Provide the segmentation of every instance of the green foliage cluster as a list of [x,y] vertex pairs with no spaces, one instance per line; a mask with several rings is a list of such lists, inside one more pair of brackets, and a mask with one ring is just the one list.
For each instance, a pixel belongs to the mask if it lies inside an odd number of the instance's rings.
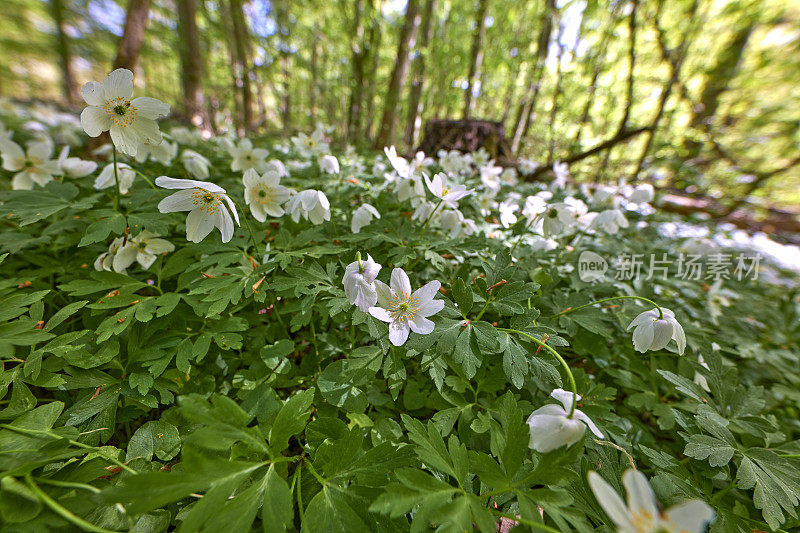
[[[617,489],[623,471],[633,466],[647,473],[663,506],[698,497],[717,513],[710,532],[792,529],[800,527],[800,448],[798,420],[800,324],[796,290],[760,279],[725,280],[723,289],[676,276],[584,282],[576,267],[580,252],[588,249],[608,258],[621,254],[678,254],[686,243],[658,232],[665,215],[627,213],[632,225],[614,235],[589,231],[549,251],[519,244],[529,230],[523,218],[506,232],[483,222],[472,236],[453,238],[433,226],[427,233],[360,155],[349,154],[338,175],[321,174],[316,162],[282,180],[289,186],[322,188],[331,202],[332,220],[318,226],[284,217],[237,228],[230,243],[221,243],[217,232],[198,244],[185,241],[182,214],[160,214],[155,206],[165,194],[138,177],[117,211],[109,208],[115,193],[92,189],[92,177],[56,180],[37,190],[0,192],[0,261],[0,522],[8,531],[252,531],[494,531],[502,519],[532,531],[607,531],[612,525],[587,486],[587,472],[595,469]],[[367,252],[384,267],[379,278],[388,282],[391,267],[404,267],[415,287],[439,279],[444,306],[430,335],[414,334],[399,348],[389,343],[386,325],[347,302],[341,281],[345,265]],[[557,387],[570,388],[555,349],[568,363],[582,399],[579,406],[605,433],[544,454],[530,450],[526,417]],[[631,299],[565,312],[601,298],[644,296],[672,309],[690,339],[684,356],[671,347],[644,355],[634,351],[626,325],[646,307]],[[134,265],[124,273],[93,270],[92,263],[114,237],[135,235],[146,228],[177,245],[145,271]],[[230,157],[211,140],[192,147],[212,161],[214,179],[242,206],[242,175],[229,171]],[[354,206],[369,201],[382,215],[355,235],[347,230]],[[181,166],[129,162],[144,176],[184,176]],[[460,202],[466,214],[483,221],[474,195]],[[272,155],[288,161],[298,157],[271,144]],[[526,194],[539,190],[539,184],[519,184],[514,191]],[[481,186],[473,171],[466,185]]]

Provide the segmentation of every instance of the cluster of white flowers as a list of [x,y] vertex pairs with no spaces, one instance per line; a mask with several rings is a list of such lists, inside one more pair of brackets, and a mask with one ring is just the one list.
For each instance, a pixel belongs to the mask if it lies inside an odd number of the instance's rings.
[[439,281],[435,280],[412,292],[410,281],[406,272],[400,268],[396,268],[392,271],[389,286],[376,278],[382,267],[368,255],[366,260],[362,260],[359,254],[357,260],[347,265],[342,281],[346,296],[350,302],[379,320],[389,323],[389,341],[396,346],[403,346],[411,332],[423,335],[431,333],[434,329],[434,323],[427,318],[443,310],[444,301],[433,299],[441,286]]
[[134,262],[138,262],[142,269],[146,270],[154,263],[158,256],[174,251],[174,245],[156,234],[145,230],[132,239],[116,238],[110,245],[108,251],[102,254],[95,260],[94,267],[97,271],[104,270],[124,273]]

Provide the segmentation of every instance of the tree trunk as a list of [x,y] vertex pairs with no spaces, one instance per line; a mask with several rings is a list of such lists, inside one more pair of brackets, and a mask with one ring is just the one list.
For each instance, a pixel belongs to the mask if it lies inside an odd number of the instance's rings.
[[[755,18],[748,17],[726,43],[717,59],[716,63],[708,72],[706,81],[698,104],[690,122],[690,127],[696,130],[705,131],[709,123],[716,113],[720,97],[736,74],[739,63],[755,24]],[[687,139],[684,144],[688,152],[687,157],[691,160],[699,155],[702,143],[694,139]]]
[[528,129],[529,121],[534,110],[540,87],[540,83],[544,65],[547,55],[553,24],[553,15],[556,9],[555,0],[545,0],[545,6],[541,21],[541,26],[537,44],[535,63],[528,75],[527,87],[519,106],[515,124],[514,133],[511,144],[511,149],[515,155],[519,152],[522,139]]
[[230,13],[229,5],[225,2],[219,3],[220,15],[220,23],[222,24],[226,37],[226,47],[228,54],[231,78],[231,90],[230,94],[233,104],[233,112],[232,119],[234,128],[239,135],[244,134],[244,124],[241,98],[242,94],[239,88],[237,66],[236,51],[234,41],[234,32],[231,21],[232,17]]
[[202,84],[203,68],[196,17],[196,0],[182,0],[177,2],[179,27],[181,41],[179,50],[182,68],[181,75],[183,94],[183,103],[186,116],[194,125],[207,127],[205,116],[204,96]]
[[366,119],[363,137],[370,140],[373,140],[373,132],[375,109],[375,98],[377,86],[377,78],[376,74],[379,64],[380,56],[379,52],[382,39],[381,15],[382,1],[379,0],[376,12],[373,16],[370,28],[369,40],[370,46],[369,52],[370,56],[370,71],[374,74],[365,77],[366,91],[366,107],[364,115]]
[[249,61],[247,52],[246,41],[249,37],[242,8],[242,0],[230,0],[230,13],[233,30],[234,43],[235,47],[235,67],[237,74],[237,84],[242,96],[242,114],[243,126],[246,131],[250,131],[253,126],[253,103],[252,92],[250,82],[250,74]]
[[64,12],[63,0],[51,0],[51,8],[56,28],[57,42],[57,50],[59,55],[61,70],[62,68],[64,95],[68,104],[72,105],[80,101],[80,96],[75,76],[73,71],[71,59],[71,49],[69,39],[66,33],[66,26]]
[[549,143],[547,162],[547,166],[552,166],[555,146],[555,125],[558,108],[558,99],[561,93],[562,79],[562,67],[563,47],[561,40],[564,30],[563,25],[559,24],[559,30],[557,36],[556,42],[558,50],[557,54],[556,81],[551,106],[548,129]]
[[364,82],[364,73],[367,56],[363,19],[364,11],[364,0],[354,0],[354,18],[351,49],[352,54],[351,63],[350,90],[347,114],[347,135],[350,140],[357,139],[360,128]]
[[613,31],[617,21],[615,12],[612,12],[609,25],[602,37],[593,61],[591,81],[587,90],[587,100],[584,106],[575,136],[572,143],[575,148],[579,148],[583,127],[588,121],[592,106],[593,106],[597,87],[597,82],[601,73],[605,60],[606,49],[609,41],[613,35]]
[[428,48],[433,36],[434,11],[436,6],[436,0],[427,0],[423,16],[422,27],[422,40],[412,66],[412,76],[405,136],[405,143],[410,149],[418,145],[421,126],[421,117],[423,109],[422,94],[425,79],[426,63],[426,57],[429,52]]
[[[667,49],[663,31],[659,24],[659,20],[663,4],[663,0],[658,4],[658,11],[654,21],[657,31],[658,38],[662,51],[670,66],[670,76],[663,89],[657,108],[657,112],[646,135],[645,144],[639,157],[632,177],[635,179],[641,171],[648,154],[651,148],[668,100],[671,95],[673,87],[679,79],[684,60],[686,56],[690,40],[690,36],[693,32],[694,26],[690,27],[684,34],[681,42],[674,54]],[[698,6],[699,0],[694,0],[686,20],[695,20],[695,16]]]
[[318,105],[318,95],[320,94],[319,85],[319,77],[318,60],[319,56],[318,45],[318,28],[315,24],[314,30],[313,41],[311,45],[310,71],[311,75],[311,84],[309,98],[309,117],[310,125],[313,129],[317,121]]
[[397,118],[397,109],[400,98],[400,94],[407,78],[410,58],[409,53],[414,46],[418,27],[420,23],[420,16],[418,10],[418,0],[408,0],[404,24],[400,35],[396,59],[386,96],[379,131],[374,145],[376,149],[392,144]]
[[481,67],[483,59],[483,42],[486,32],[486,24],[488,4],[488,0],[479,0],[479,5],[475,21],[476,26],[473,34],[468,77],[468,85],[465,94],[465,100],[463,114],[463,119],[469,119],[471,114],[474,110],[474,99],[478,96],[480,89],[480,85]]
[[149,12],[150,0],[130,0],[128,6],[123,34],[118,45],[117,55],[113,67],[115,69],[124,68],[132,71],[136,65],[143,42],[148,19]]

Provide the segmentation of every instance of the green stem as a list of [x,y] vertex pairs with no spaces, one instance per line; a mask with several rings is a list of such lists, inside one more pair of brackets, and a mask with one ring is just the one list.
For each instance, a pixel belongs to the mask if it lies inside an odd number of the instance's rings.
[[[74,446],[100,453],[101,456],[132,474],[138,474],[135,470],[128,466],[124,463],[115,458],[105,454],[101,449],[71,439],[67,439],[69,443]],[[7,424],[0,424],[0,428],[7,429],[14,432],[27,435],[46,436],[57,439],[62,439],[63,437],[49,431],[24,428],[14,426]]]
[[526,525],[534,529],[551,533],[560,533],[560,530],[555,529],[540,523],[525,519],[517,516],[509,515],[495,509],[488,509],[493,513],[498,516],[502,517],[507,518],[521,524]]
[[62,506],[47,494],[39,488],[33,480],[30,474],[26,474],[25,479],[26,483],[31,490],[42,502],[54,512],[63,518],[76,526],[82,530],[95,533],[116,533],[111,530],[104,529],[84,520]]
[[325,486],[327,482],[326,481],[322,476],[318,474],[313,466],[310,462],[305,462],[305,460],[303,464],[304,464],[308,467],[309,471],[322,486]]
[[429,215],[427,218],[422,231],[419,237],[420,241],[425,234],[427,230],[428,226],[434,215],[443,202],[444,201],[440,199],[438,203],[436,205],[434,209]]
[[120,194],[118,173],[117,162],[117,155],[116,148],[112,142],[113,163],[113,167],[115,180],[115,186],[116,194],[114,200],[114,209],[118,211],[120,203]]
[[486,297],[486,301],[484,305],[478,314],[475,319],[476,321],[481,319],[487,308],[492,299],[491,297],[487,295]]
[[37,477],[33,478],[37,483],[55,486],[65,488],[71,488],[87,490],[94,493],[99,493],[102,491],[96,487],[87,484],[74,482],[64,481]]
[[[233,203],[241,213],[244,220],[247,228],[250,234],[251,239],[256,255],[260,254],[258,247],[253,231],[248,218],[245,211],[241,207],[237,201],[232,199]],[[262,254],[259,261],[259,265],[263,260],[263,254]]]
[[566,309],[554,315],[549,316],[544,318],[554,318],[579,310],[589,307],[593,305],[610,301],[624,299],[636,299],[644,301],[650,304],[659,311],[659,319],[663,319],[663,311],[661,307],[652,300],[639,296],[618,296],[614,297],[610,297],[595,301],[576,307]]
[[141,172],[135,169],[133,169],[134,172],[140,176],[149,184],[151,188],[158,190],[159,188],[150,180],[151,179]]
[[525,332],[513,329],[503,328],[495,328],[498,330],[521,335],[535,342],[547,350],[558,359],[562,367],[566,372],[569,380],[571,391],[573,394],[573,399],[568,418],[573,418],[577,402],[577,386],[572,372],[568,364],[558,352],[544,342]]
[[536,217],[534,217],[528,222],[517,240],[510,250],[509,254],[510,254],[512,257],[515,250],[522,240],[525,234],[529,228],[536,219]]

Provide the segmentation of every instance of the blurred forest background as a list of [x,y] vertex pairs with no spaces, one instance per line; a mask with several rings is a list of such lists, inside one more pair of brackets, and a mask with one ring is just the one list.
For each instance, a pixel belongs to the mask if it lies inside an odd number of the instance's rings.
[[172,103],[174,117],[216,132],[233,131],[250,137],[283,135],[325,124],[334,140],[366,149],[394,144],[404,152],[418,147],[425,122],[433,118],[478,118],[502,122],[513,153],[549,168],[555,161],[569,162],[572,175],[582,181],[644,180],[718,202],[716,214],[724,215],[743,205],[789,207],[800,200],[800,3],[796,0],[286,0],[3,0],[0,6],[0,97],[51,101],[81,109],[80,86],[90,80],[100,80],[115,67],[131,68],[136,74],[137,92]]

